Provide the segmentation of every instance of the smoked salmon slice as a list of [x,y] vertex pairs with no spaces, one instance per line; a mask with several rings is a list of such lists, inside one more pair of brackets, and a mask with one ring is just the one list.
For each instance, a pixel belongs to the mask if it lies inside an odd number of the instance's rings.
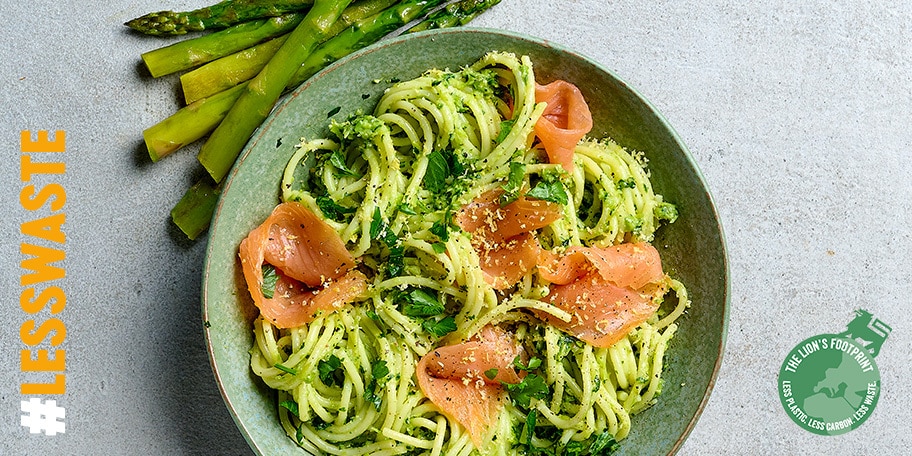
[[518,283],[527,272],[535,268],[542,250],[536,238],[530,233],[523,233],[498,244],[491,245],[487,248],[483,248],[478,251],[481,268],[485,276],[485,280],[496,290],[502,290],[507,289]]
[[509,332],[490,325],[484,327],[474,338],[462,343],[439,347],[422,357],[417,366],[416,374],[419,386],[424,395],[446,415],[465,427],[476,448],[481,448],[488,430],[497,418],[505,399],[505,394],[500,382],[517,383],[522,380],[511,366],[516,357],[524,358],[524,351]]
[[658,305],[653,299],[652,294],[638,292],[627,287],[620,287],[604,279],[596,272],[566,285],[552,286],[547,301],[573,316],[569,322],[565,322],[545,312],[535,310],[536,315],[555,326],[596,347],[606,348],[611,346],[628,334],[630,330],[647,320],[658,309]]
[[597,272],[606,280],[622,287],[629,287],[636,290],[648,284],[661,280],[664,276],[658,251],[649,243],[642,242],[638,243],[626,243],[602,248],[577,246],[571,247],[561,256],[548,251],[542,251],[539,261],[538,272],[542,278],[554,284],[565,285],[592,272]]
[[593,123],[591,113],[581,91],[574,85],[564,80],[556,80],[546,85],[536,84],[535,97],[537,102],[543,102],[547,103],[545,110],[534,126],[534,131],[544,147],[550,163],[560,164],[569,172],[573,170],[573,153],[578,142],[592,129]]
[[[360,272],[354,269],[355,261],[336,232],[327,224],[298,202],[287,202],[279,204],[264,222],[252,231],[240,244],[239,251],[243,272],[250,294],[263,316],[280,328],[296,327],[311,321],[325,311],[334,310],[364,295],[367,289],[367,278]],[[273,266],[278,278],[270,298],[264,293],[264,263]]]
[[504,191],[497,189],[485,193],[463,207],[455,216],[456,223],[464,230],[473,234],[472,243],[479,255],[481,267],[487,282],[495,288],[500,290],[512,287],[529,271],[535,267],[541,249],[536,238],[529,232],[544,227],[561,218],[561,206],[555,203],[522,197],[502,207],[499,200]]
[[312,287],[317,287],[327,280],[338,278],[354,265],[355,261],[336,231],[302,204],[295,202],[286,202],[278,205],[262,225],[249,234],[248,239],[257,246],[261,246],[265,261],[281,270],[287,275]]
[[609,347],[626,335],[632,328],[644,322],[657,310],[658,304],[654,297],[664,293],[664,286],[647,287],[647,285],[660,283],[664,277],[659,253],[651,244],[644,243],[626,243],[603,248],[576,246],[570,248],[561,255],[542,250],[537,271],[541,277],[551,283],[547,301],[572,315],[571,321],[565,322],[545,312],[535,311],[536,315],[550,323],[597,347]]
[[532,199],[521,196],[507,205],[501,206],[500,197],[504,194],[502,189],[494,189],[483,194],[462,208],[455,216],[456,223],[464,230],[471,233],[481,235],[487,242],[500,243],[516,235],[544,227],[561,218],[562,209],[559,204],[542,200]]

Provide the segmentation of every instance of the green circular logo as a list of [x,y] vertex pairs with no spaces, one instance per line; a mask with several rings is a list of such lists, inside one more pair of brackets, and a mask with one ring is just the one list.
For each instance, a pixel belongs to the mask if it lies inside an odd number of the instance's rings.
[[880,374],[873,357],[869,351],[853,340],[833,334],[824,334],[812,337],[798,344],[787,356],[780,369],[778,381],[780,400],[790,418],[802,428],[820,435],[839,435],[857,428],[870,416],[878,400],[880,392]]

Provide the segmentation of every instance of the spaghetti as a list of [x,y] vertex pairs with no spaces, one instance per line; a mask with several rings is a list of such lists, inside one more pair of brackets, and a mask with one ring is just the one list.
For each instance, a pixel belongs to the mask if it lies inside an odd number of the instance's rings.
[[[291,438],[312,454],[357,455],[425,454],[429,455],[530,454],[545,448],[553,454],[601,454],[630,432],[630,416],[652,405],[661,392],[663,357],[677,326],[674,322],[690,304],[684,285],[664,274],[628,295],[639,295],[650,312],[608,346],[589,343],[572,328],[586,324],[576,311],[554,302],[556,288],[537,267],[524,266],[508,282],[493,280],[486,264],[498,248],[518,245],[554,255],[565,264],[571,253],[582,251],[591,263],[621,244],[647,246],[659,224],[676,219],[676,209],[653,192],[643,155],[629,152],[611,140],[582,139],[574,148],[571,167],[549,162],[533,131],[547,104],[536,101],[534,71],[529,58],[494,52],[460,71],[431,70],[416,79],[395,84],[387,90],[373,112],[330,124],[331,138],[304,140],[287,166],[282,183],[282,200],[301,204],[337,232],[369,282],[369,289],[350,305],[317,314],[308,324],[282,329],[261,315],[254,323],[256,344],[251,351],[251,369],[277,392],[281,424]],[[492,327],[518,350],[510,369],[513,380],[502,381],[505,366],[474,373],[485,391],[502,398],[479,435],[418,386],[431,383],[424,358],[441,355],[443,347],[482,342]],[[487,198],[504,211],[515,201],[535,210],[558,208],[555,216],[507,241],[484,244],[484,226],[475,232],[461,225],[466,208]],[[585,279],[615,289],[593,273]]]

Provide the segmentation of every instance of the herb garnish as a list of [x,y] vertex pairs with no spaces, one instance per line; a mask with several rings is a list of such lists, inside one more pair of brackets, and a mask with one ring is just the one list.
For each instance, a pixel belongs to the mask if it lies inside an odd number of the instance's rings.
[[431,334],[437,337],[442,337],[456,330],[457,328],[454,317],[450,315],[444,315],[445,311],[445,306],[439,301],[435,295],[421,288],[411,288],[406,292],[402,292],[395,298],[399,303],[399,308],[403,315],[421,320],[422,329]]
[[536,184],[525,196],[535,199],[558,203],[564,205],[568,204],[569,198],[562,183],[557,179],[543,179]]
[[290,400],[280,401],[280,406],[286,409],[295,416],[299,418],[299,411],[297,402]]
[[327,386],[330,387],[337,385],[341,387],[344,383],[345,376],[342,367],[341,359],[335,355],[331,355],[328,359],[318,361],[318,372],[320,380]]
[[261,270],[262,270],[263,280],[261,287],[261,291],[264,297],[268,299],[273,299],[275,290],[279,277],[277,271],[272,265],[267,264],[263,264]]
[[280,363],[277,363],[272,366],[288,374],[295,375],[297,374],[297,370],[287,367]]
[[403,314],[410,317],[429,317],[438,315],[444,312],[444,306],[431,294],[419,288],[415,288],[405,295],[402,310]]
[[502,383],[507,390],[512,400],[518,405],[524,408],[529,408],[530,404],[532,398],[542,399],[546,398],[550,391],[543,378],[534,373],[530,373],[519,383],[514,384],[506,383]]
[[631,189],[635,189],[637,184],[636,180],[633,176],[628,178],[619,180],[616,184],[617,190],[622,190],[626,188]]
[[318,196],[316,199],[316,204],[324,215],[328,218],[338,222],[345,222],[348,215],[357,211],[357,208],[352,208],[340,205],[331,198],[326,196]]
[[430,229],[430,232],[438,237],[442,242],[447,242],[449,239],[448,230],[449,222],[450,224],[451,215],[449,211],[446,211],[443,216],[442,219],[435,222]]
[[428,162],[423,181],[424,187],[432,193],[439,193],[446,188],[446,180],[450,174],[450,169],[445,156],[439,151],[435,150],[428,155]]
[[377,360],[371,364],[371,368],[372,378],[369,383],[365,392],[365,398],[369,403],[373,404],[376,410],[379,411],[382,403],[382,395],[378,395],[376,392],[377,387],[383,387],[388,379],[388,376],[390,372],[386,362],[383,360]]
[[525,175],[525,164],[521,162],[510,162],[510,169],[507,180],[502,186],[504,192],[500,198],[500,203],[502,207],[514,201],[518,198],[520,189],[521,189]]
[[433,318],[428,318],[422,322],[422,328],[426,331],[438,337],[442,337],[456,330],[457,328],[454,316],[449,315],[440,320],[437,320]]
[[511,131],[513,126],[515,123],[515,119],[508,119],[510,120],[505,120],[500,123],[500,130],[498,135],[495,140],[496,144],[501,142],[504,141]]
[[537,357],[532,357],[529,361],[527,365],[523,365],[522,361],[520,356],[516,356],[514,359],[512,364],[515,369],[525,371],[531,371],[536,369],[541,366],[542,360]]
[[404,247],[397,236],[383,220],[381,212],[379,207],[375,207],[369,231],[371,238],[383,242],[387,247],[389,251],[388,261],[386,267],[390,277],[398,276],[404,268]]
[[356,173],[350,169],[346,163],[344,155],[342,154],[340,150],[335,150],[330,154],[329,159],[330,163],[339,170],[340,174],[350,176],[356,176]]

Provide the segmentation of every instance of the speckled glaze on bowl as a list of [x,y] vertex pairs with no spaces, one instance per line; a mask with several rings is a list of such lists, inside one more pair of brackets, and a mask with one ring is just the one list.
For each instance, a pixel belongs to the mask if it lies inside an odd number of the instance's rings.
[[308,454],[288,439],[278,421],[274,393],[250,371],[248,351],[253,343],[251,322],[257,313],[244,284],[236,249],[247,233],[264,220],[278,202],[280,175],[300,138],[327,136],[330,113],[340,107],[334,118],[343,119],[358,109],[370,111],[391,79],[408,80],[431,68],[460,68],[495,50],[531,56],[539,83],[559,78],[574,82],[585,95],[595,119],[591,137],[610,136],[623,146],[646,153],[655,189],[678,206],[681,216],[675,223],[658,230],[654,243],[661,253],[666,271],[686,284],[694,304],[682,320],[667,355],[664,389],[657,405],[634,417],[631,433],[622,443],[621,454],[672,454],[677,451],[696,422],[712,390],[721,361],[726,334],[729,303],[728,267],[722,230],[707,187],[693,159],[670,126],[646,100],[608,70],[578,54],[542,40],[509,32],[470,28],[425,32],[388,40],[344,58],[317,75],[285,99],[254,136],[229,175],[210,232],[203,279],[202,304],[211,363],[224,400],[244,437],[256,453],[264,455]]

